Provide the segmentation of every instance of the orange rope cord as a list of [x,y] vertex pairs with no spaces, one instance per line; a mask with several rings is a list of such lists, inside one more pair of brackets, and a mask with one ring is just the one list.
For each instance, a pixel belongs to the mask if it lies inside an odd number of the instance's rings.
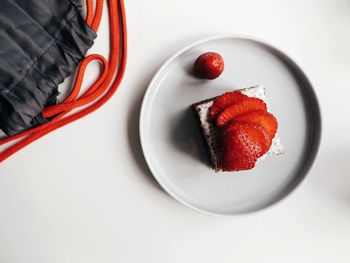
[[94,13],[93,6],[93,1],[91,0],[86,0],[87,11],[86,20],[87,23],[90,27],[94,18],[94,16],[93,11]]
[[[0,163],[18,151],[36,140],[57,129],[89,114],[98,109],[110,99],[119,87],[125,72],[127,55],[127,37],[125,11],[123,0],[109,0],[110,34],[110,41],[111,49],[108,63],[103,56],[94,54],[86,57],[82,62],[79,68],[75,83],[71,93],[61,104],[44,109],[43,114],[46,117],[53,117],[50,121],[39,126],[14,136],[8,137],[0,140],[0,146],[14,140],[25,137],[0,153]],[[87,65],[94,60],[99,60],[103,66],[103,70],[100,76],[95,82],[83,95],[78,98],[83,80],[84,75]],[[103,9],[103,0],[97,0],[95,13],[93,19],[91,14],[92,0],[87,0],[87,4],[88,14],[86,19],[89,25],[97,32],[99,26],[101,21]],[[75,108],[85,105],[92,103],[84,109],[65,117],[65,115]]]
[[97,32],[100,25],[101,20],[103,12],[103,1],[97,1],[96,3],[96,7],[94,19],[93,18],[92,24],[91,26],[94,31]]

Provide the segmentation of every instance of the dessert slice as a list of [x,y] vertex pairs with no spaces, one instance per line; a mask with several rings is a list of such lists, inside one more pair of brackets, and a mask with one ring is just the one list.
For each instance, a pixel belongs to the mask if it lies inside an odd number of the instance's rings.
[[271,114],[265,100],[265,88],[261,85],[225,94],[193,104],[192,107],[199,125],[206,147],[209,160],[212,167],[215,171],[235,171],[252,169],[255,165],[255,162],[269,156],[282,154],[284,151],[277,130],[278,126],[276,118]]

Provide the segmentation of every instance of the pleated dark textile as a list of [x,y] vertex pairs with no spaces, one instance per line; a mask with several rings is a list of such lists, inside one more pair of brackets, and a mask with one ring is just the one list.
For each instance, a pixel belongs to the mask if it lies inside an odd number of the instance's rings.
[[0,127],[7,135],[14,135],[46,121],[41,114],[43,107],[56,104],[58,92],[57,87],[67,77],[74,72],[78,64],[85,56],[87,51],[93,44],[96,34],[86,23],[76,6],[69,0],[0,0]]

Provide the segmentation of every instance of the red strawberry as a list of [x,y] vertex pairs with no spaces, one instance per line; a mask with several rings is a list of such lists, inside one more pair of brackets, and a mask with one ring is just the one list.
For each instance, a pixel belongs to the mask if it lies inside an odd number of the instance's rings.
[[238,122],[240,121],[254,123],[258,124],[266,129],[268,133],[270,138],[274,138],[278,128],[278,123],[276,119],[271,113],[262,110],[258,110],[256,111],[248,112],[248,113],[241,115],[238,116],[233,120]]
[[220,168],[224,171],[228,171],[226,172],[232,171],[236,171],[249,170],[254,168],[257,160],[258,159],[251,156],[242,156],[239,149],[229,149],[225,151],[225,156],[222,162]]
[[[235,122],[227,125],[224,129],[223,134],[224,144],[229,146],[234,144],[237,140],[235,136],[239,137],[238,139],[255,141],[259,144],[259,149],[261,149],[261,154],[257,157],[260,157],[266,153],[269,149],[271,145],[271,139],[268,132],[264,127],[260,125],[255,123],[243,122]],[[244,143],[251,143],[251,141],[247,141]],[[243,135],[246,138],[241,138]]]
[[255,167],[255,163],[259,157],[260,157],[268,151],[268,144],[270,140],[267,132],[264,128],[259,125],[251,123],[239,122],[231,124],[224,129],[223,136],[224,144],[223,155],[220,164],[222,171],[232,171],[247,170],[251,169]]
[[222,57],[220,54],[213,52],[208,52],[203,54],[197,58],[194,64],[194,68],[193,68],[195,75],[199,77],[199,78],[208,79],[214,79],[220,76],[222,73],[224,69],[224,62]]
[[210,119],[215,120],[222,111],[228,107],[248,97],[239,91],[235,91],[233,92],[229,92],[225,93],[214,100],[213,104],[210,108]]
[[249,97],[234,104],[225,109],[218,117],[217,120],[217,124],[218,126],[222,126],[226,125],[229,121],[237,117],[238,116],[252,111],[259,110],[267,111],[267,108],[265,103],[261,99],[255,98],[251,98]]

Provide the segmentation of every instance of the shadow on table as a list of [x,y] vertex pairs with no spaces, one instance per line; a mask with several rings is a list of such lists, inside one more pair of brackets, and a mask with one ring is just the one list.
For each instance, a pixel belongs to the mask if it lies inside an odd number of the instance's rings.
[[319,155],[312,172],[313,175],[310,179],[310,183],[319,190],[338,199],[340,199],[350,205],[350,174],[349,170],[350,158],[350,147],[343,146],[339,148],[332,148],[324,149]]
[[165,193],[164,191],[155,179],[152,174],[147,164],[142,151],[140,139],[139,134],[139,122],[140,112],[145,91],[147,87],[153,76],[153,75],[144,81],[145,87],[137,94],[131,105],[132,106],[129,112],[127,127],[128,133],[128,138],[129,144],[133,154],[135,161],[145,176],[148,182],[162,192]]

